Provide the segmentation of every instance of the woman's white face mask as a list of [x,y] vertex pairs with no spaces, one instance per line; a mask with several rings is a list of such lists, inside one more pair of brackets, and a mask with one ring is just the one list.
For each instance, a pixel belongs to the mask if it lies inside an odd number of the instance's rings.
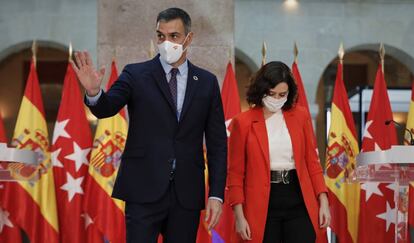
[[169,64],[173,64],[177,62],[181,57],[183,53],[187,48],[187,46],[183,51],[183,46],[187,39],[188,35],[187,35],[184,40],[182,44],[175,43],[170,41],[166,40],[158,45],[158,47],[161,58]]
[[262,100],[262,101],[264,105],[269,111],[274,113],[280,111],[284,104],[286,103],[287,99],[287,95],[279,99],[274,98],[274,97],[266,95]]

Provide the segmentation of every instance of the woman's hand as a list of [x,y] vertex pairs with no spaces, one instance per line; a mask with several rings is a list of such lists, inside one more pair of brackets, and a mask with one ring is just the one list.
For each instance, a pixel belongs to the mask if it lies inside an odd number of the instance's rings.
[[236,217],[236,232],[240,235],[243,240],[251,240],[251,233],[249,225],[247,221],[244,216],[239,216],[241,217]]
[[328,197],[327,198],[327,193],[322,193],[320,194],[319,195],[319,202],[320,206],[319,211],[319,224],[320,228],[325,228],[329,226],[330,225],[331,217],[330,213]]
[[249,225],[244,215],[242,204],[238,204],[233,207],[233,208],[235,216],[236,232],[240,235],[243,240],[251,240],[251,233]]

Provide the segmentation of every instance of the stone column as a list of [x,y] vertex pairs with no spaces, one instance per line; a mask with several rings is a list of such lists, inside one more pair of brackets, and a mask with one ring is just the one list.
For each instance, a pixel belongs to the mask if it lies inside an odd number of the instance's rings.
[[175,1],[153,0],[125,0],[121,1],[107,0],[98,0],[98,61],[99,65],[108,65],[115,54],[120,72],[127,63],[141,62],[149,59],[149,53],[151,39],[155,40],[156,18],[159,12],[170,7],[178,7],[183,9],[188,12],[192,19],[192,29],[194,36],[192,44],[189,50],[189,58],[191,62],[214,73],[221,84],[224,77],[226,65],[229,60],[233,62],[234,48],[234,0],[185,0]]

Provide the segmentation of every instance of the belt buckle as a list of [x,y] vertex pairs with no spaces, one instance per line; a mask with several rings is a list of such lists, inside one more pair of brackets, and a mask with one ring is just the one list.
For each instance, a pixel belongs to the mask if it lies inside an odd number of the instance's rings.
[[279,183],[288,184],[290,183],[290,179],[289,170],[282,170],[280,171],[273,171],[275,172],[275,176],[272,178],[271,183]]
[[288,170],[283,170],[282,172],[281,170],[282,180],[283,184],[288,184],[290,183],[290,179],[289,172]]
[[270,182],[273,183],[277,183],[277,184],[282,182],[283,180],[280,175],[282,174],[277,173],[275,177],[277,178],[271,178],[274,179]]

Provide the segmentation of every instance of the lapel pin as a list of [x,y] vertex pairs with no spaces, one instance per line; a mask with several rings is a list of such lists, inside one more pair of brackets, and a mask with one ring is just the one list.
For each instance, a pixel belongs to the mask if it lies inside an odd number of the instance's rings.
[[193,79],[197,81],[198,79],[198,77],[197,76],[193,76]]

